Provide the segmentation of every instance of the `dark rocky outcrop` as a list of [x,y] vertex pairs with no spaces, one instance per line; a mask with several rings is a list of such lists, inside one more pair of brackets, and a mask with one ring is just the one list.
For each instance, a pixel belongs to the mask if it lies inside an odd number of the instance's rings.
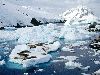
[[0,30],[4,30],[5,28],[4,27],[0,27]]
[[97,22],[93,22],[93,24],[90,24],[89,28],[95,28],[95,27],[97,24]]
[[34,18],[33,17],[30,23],[34,25],[34,26],[38,26],[44,23],[41,23],[41,21],[38,21]]
[[97,49],[97,51],[100,50],[100,36],[98,37],[97,37],[91,42],[89,46],[91,47],[89,48]]

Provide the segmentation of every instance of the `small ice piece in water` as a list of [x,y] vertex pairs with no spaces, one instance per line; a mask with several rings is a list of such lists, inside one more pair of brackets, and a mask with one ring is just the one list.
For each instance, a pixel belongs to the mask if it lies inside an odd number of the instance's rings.
[[94,61],[95,64],[100,64],[100,61]]
[[76,56],[61,56],[57,58],[61,58],[69,61],[74,61],[79,58]]
[[28,75],[28,73],[24,73],[24,75]]
[[85,56],[81,55],[79,56],[83,57]]
[[53,72],[56,73],[56,71]]
[[37,70],[41,72],[44,70],[42,69]]
[[4,59],[3,61],[2,59],[0,62],[0,65],[4,65],[5,63]]
[[70,61],[66,63],[65,64],[66,68],[69,69],[81,68],[82,67],[81,63],[79,63]]
[[98,70],[97,71],[92,74],[94,75],[100,75],[100,69]]
[[90,69],[90,66],[85,66],[87,67],[83,67],[82,70],[87,71]]
[[71,49],[67,47],[63,47],[62,50],[63,51],[75,52],[74,49]]
[[90,75],[92,74],[81,73],[83,75]]

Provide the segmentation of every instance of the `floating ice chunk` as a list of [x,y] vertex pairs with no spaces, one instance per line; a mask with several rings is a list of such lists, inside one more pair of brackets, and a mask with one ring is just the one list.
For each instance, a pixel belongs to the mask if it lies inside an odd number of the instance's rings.
[[79,58],[75,56],[61,56],[57,58],[59,58],[66,59],[64,60],[70,61],[74,61]]
[[0,65],[4,65],[5,63],[4,59],[3,61],[2,59],[0,62]]
[[23,65],[24,68],[32,66],[36,66],[34,65],[47,62],[53,57],[49,54],[45,54],[47,53],[31,50],[30,51],[30,47],[24,44],[23,45],[19,45],[14,48],[9,56],[10,59],[8,60],[11,62],[17,63]]
[[84,57],[84,55],[79,55],[82,57]]
[[99,70],[93,73],[93,75],[100,75],[100,68]]
[[74,49],[71,49],[67,47],[64,47],[60,50],[64,51],[75,52]]
[[81,73],[83,75],[90,75],[92,74]]
[[95,64],[100,64],[100,61],[94,61]]
[[[19,45],[18,45],[14,48],[9,56],[10,60],[9,61],[16,63],[24,65],[22,66],[25,67],[35,66],[36,64],[48,62],[51,58],[52,56],[50,54],[46,54],[51,51],[56,51],[61,45],[59,41],[57,41],[52,44],[41,45],[39,44],[40,45],[36,44],[29,44],[25,45],[27,44]],[[46,50],[44,49],[47,48]],[[33,47],[34,46],[36,47]]]
[[50,61],[54,63],[59,62],[64,62],[65,61],[66,63],[66,60],[62,60],[64,59],[60,60],[56,60]]
[[24,73],[24,75],[28,75],[28,73]]
[[71,45],[74,46],[78,46],[83,45],[87,43],[86,41],[76,41],[76,42]]
[[76,56],[66,56],[66,58],[65,59],[69,61],[74,61],[79,58]]
[[81,63],[79,63],[70,61],[66,63],[65,64],[66,68],[69,69],[81,68],[82,67]]
[[90,68],[90,66],[88,66],[80,68],[85,71],[88,71]]
[[[44,55],[38,52],[30,51],[32,53],[27,53],[29,54],[28,57],[20,56],[21,55],[16,55],[12,57],[11,56],[9,61],[12,62],[17,63],[23,65],[24,68],[28,67],[35,66],[38,64],[48,62],[51,58],[52,56],[48,54],[46,54]],[[23,55],[24,55],[24,54],[23,53]],[[26,55],[26,54],[25,53],[25,55]]]
[[41,72],[44,70],[42,69],[37,70]]

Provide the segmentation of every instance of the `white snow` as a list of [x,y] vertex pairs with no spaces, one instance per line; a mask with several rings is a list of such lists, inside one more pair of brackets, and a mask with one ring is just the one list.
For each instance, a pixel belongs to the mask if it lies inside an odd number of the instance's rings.
[[[33,25],[29,22],[31,22],[32,18],[36,18],[37,20],[41,20],[42,24],[43,22],[44,24],[45,20],[49,22],[55,22],[60,20],[60,17],[54,13],[52,12],[53,13],[49,12],[55,9],[49,7],[48,6],[48,10],[45,9],[47,9],[45,6],[42,10],[42,8],[40,4],[37,6],[36,4],[38,3],[34,0],[32,2],[32,0],[27,2],[26,0],[24,1],[25,0],[18,1],[20,0],[1,0],[0,3],[0,25],[2,21],[2,26],[14,26],[12,25],[16,26],[18,22],[19,23],[22,23],[21,26],[26,25],[30,25],[28,26]],[[46,3],[48,3],[47,1]],[[3,5],[4,4],[6,5]]]
[[66,20],[67,20],[65,24],[65,25],[78,24],[82,24],[91,23],[92,21],[92,24],[95,20],[97,23],[97,19],[99,19],[95,16],[94,15],[92,11],[85,6],[78,6],[77,8],[73,8],[64,12],[62,15],[62,17]]
[[66,21],[64,25],[65,25],[62,29],[61,27],[61,32],[59,33],[61,33],[59,37],[60,38],[64,38],[66,42],[71,41],[80,41],[88,39],[92,36],[94,36],[92,35],[96,33],[92,33],[88,32],[89,31],[85,29],[89,28],[89,24],[88,23],[94,24],[93,23],[93,22],[97,22],[98,24],[99,20],[98,22],[99,18],[95,17],[92,11],[86,7],[84,6],[80,6],[76,8],[72,8],[72,9],[65,12],[64,11],[64,15],[63,13],[62,16]]

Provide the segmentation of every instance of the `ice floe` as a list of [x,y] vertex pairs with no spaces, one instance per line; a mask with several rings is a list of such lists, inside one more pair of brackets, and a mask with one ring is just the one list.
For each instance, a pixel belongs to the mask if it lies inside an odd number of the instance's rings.
[[29,52],[27,51],[28,52],[24,54],[23,52],[23,54],[19,53],[15,53],[14,57],[13,55],[10,55],[10,60],[8,61],[16,63],[23,65],[24,69],[25,68],[33,66],[36,66],[38,64],[48,62],[51,58],[52,56],[48,54],[41,54],[40,52],[30,51]]
[[17,34],[16,36],[15,31],[8,31],[0,30],[0,42],[11,41],[9,40],[14,40],[18,39]]
[[[48,42],[52,42],[56,40],[56,37],[60,36],[59,35],[59,34],[56,29],[55,31],[53,28],[55,25],[52,24],[52,26],[51,24],[52,28],[50,26],[46,25],[48,26],[37,26],[31,27],[21,28],[17,30],[16,31],[17,35],[19,35],[18,43],[23,43],[36,42],[42,42],[43,43]],[[40,33],[41,33],[41,34],[40,35]]]
[[49,44],[44,46],[41,44],[29,44],[25,45],[27,44],[19,45],[18,45],[14,48],[9,56],[9,61],[12,62],[17,63],[23,65],[23,67],[37,66],[36,65],[38,64],[47,62],[53,57],[49,54],[46,54],[51,51],[55,51],[60,47],[60,43],[57,41],[52,44]]

